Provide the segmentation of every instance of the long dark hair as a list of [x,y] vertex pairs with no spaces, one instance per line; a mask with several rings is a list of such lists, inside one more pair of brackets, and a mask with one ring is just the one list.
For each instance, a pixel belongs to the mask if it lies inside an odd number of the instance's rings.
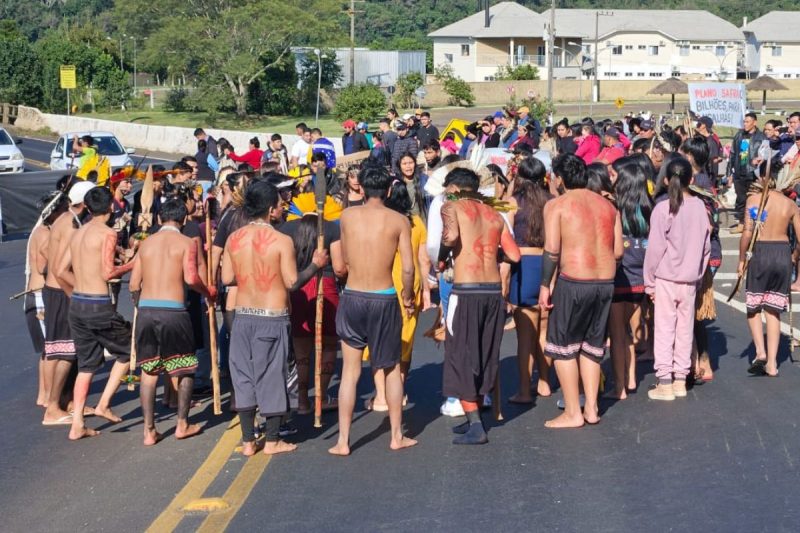
[[313,255],[317,245],[317,216],[314,212],[304,215],[300,220],[297,229],[292,236],[293,241],[296,254],[296,263],[298,271],[305,269],[311,262]]
[[529,157],[522,160],[518,167],[517,176],[518,187],[513,194],[518,202],[523,201],[526,205],[529,215],[526,236],[518,236],[531,247],[544,247],[544,217],[543,212],[545,203],[549,200],[550,196],[545,183],[546,169],[544,165],[538,158]]
[[679,157],[672,160],[667,167],[667,177],[669,181],[668,189],[670,214],[674,215],[678,213],[683,202],[683,189],[688,188],[693,177],[692,168],[687,159]]
[[389,190],[389,194],[384,202],[385,207],[393,210],[410,218],[411,220],[411,214],[412,202],[405,184],[399,179],[393,181]]
[[614,193],[614,187],[610,178],[607,164],[597,162],[587,165],[586,170],[587,182],[586,189],[587,189],[598,194],[606,193],[610,195]]
[[613,167],[618,176],[615,185],[615,195],[617,207],[620,213],[624,235],[636,238],[643,238],[648,235],[650,217],[653,207],[653,203],[648,193],[648,182],[647,175],[640,164],[631,158],[627,157],[614,162]]

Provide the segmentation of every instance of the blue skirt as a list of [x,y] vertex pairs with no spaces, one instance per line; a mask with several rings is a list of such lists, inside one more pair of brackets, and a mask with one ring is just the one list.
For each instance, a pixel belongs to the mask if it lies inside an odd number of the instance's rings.
[[512,265],[509,292],[509,300],[513,305],[523,307],[532,307],[538,305],[538,298],[540,289],[542,272],[542,255],[522,255],[519,263]]

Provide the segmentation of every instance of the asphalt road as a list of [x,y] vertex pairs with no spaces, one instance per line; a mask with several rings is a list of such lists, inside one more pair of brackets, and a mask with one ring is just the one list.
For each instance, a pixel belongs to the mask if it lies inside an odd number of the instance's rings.
[[[51,140],[41,138],[21,137],[23,142],[18,145],[26,158],[25,171],[29,172],[45,170],[49,170],[50,158],[50,154],[55,146],[55,142]],[[158,154],[148,154],[146,158],[143,154],[135,154],[130,157],[138,164],[144,158],[143,166],[150,164],[169,164],[179,160],[181,156],[160,153]]]
[[[779,379],[750,378],[745,370],[753,352],[739,295],[735,308],[718,302],[718,320],[710,327],[711,353],[716,370],[714,382],[693,389],[686,399],[670,403],[649,401],[645,392],[654,381],[651,362],[640,363],[640,390],[624,403],[603,397],[601,424],[579,430],[545,430],[543,422],[557,414],[558,393],[527,408],[503,404],[505,422],[491,424],[489,445],[472,449],[450,445],[452,420],[439,416],[442,352],[419,334],[407,390],[410,402],[404,416],[407,432],[421,442],[416,448],[399,452],[388,451],[388,422],[383,414],[366,412],[358,405],[353,431],[353,455],[339,459],[325,453],[337,436],[336,414],[325,414],[323,430],[315,430],[309,417],[297,418],[299,452],[267,460],[261,455],[245,461],[236,451],[239,429],[226,429],[232,416],[213,417],[208,401],[191,413],[208,425],[202,436],[179,442],[171,436],[174,414],[159,407],[158,427],[169,436],[152,449],[141,446],[141,415],[135,393],[120,391],[114,408],[125,420],[114,427],[89,418],[89,426],[102,429],[101,437],[69,443],[66,428],[40,426],[41,410],[35,406],[37,360],[27,335],[20,302],[5,298],[23,287],[24,241],[0,244],[0,346],[0,426],[6,429],[0,444],[0,513],[5,531],[142,531],[151,526],[153,531],[328,531],[796,531],[800,513],[794,498],[800,462],[800,431],[798,423],[800,372],[789,360],[788,340],[781,343]],[[515,392],[515,335],[509,331],[501,347],[503,397]],[[716,282],[721,299],[731,289],[737,239],[724,235],[724,263]],[[187,504],[224,507],[214,514],[186,511]],[[363,372],[359,393],[365,397],[370,390],[367,371]],[[120,311],[130,319],[132,310],[123,291]],[[424,315],[418,331],[426,329],[433,317]],[[100,383],[93,387],[90,404],[99,398]]]

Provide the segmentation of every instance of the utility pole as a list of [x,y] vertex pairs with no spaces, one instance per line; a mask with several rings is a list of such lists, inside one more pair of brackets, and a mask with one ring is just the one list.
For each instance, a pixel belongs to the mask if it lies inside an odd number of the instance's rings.
[[555,26],[556,0],[552,0],[550,12],[550,21],[548,35],[548,74],[547,91],[548,99],[551,103],[553,100],[553,78],[554,68],[553,61],[554,63],[555,32],[556,31]]
[[594,80],[592,88],[592,98],[590,106],[590,114],[593,113],[593,106],[594,102],[599,102],[599,90],[598,71],[599,67],[598,63],[599,43],[599,16],[613,16],[613,11],[603,11],[597,10],[595,13],[595,28],[594,51],[594,62],[593,66],[594,74]]
[[358,13],[362,13],[365,11],[358,11],[354,8],[356,3],[365,3],[367,0],[350,0],[350,7],[346,12],[350,18],[350,57],[349,80],[349,84],[352,85],[355,83],[355,75],[354,71],[355,65],[355,15]]

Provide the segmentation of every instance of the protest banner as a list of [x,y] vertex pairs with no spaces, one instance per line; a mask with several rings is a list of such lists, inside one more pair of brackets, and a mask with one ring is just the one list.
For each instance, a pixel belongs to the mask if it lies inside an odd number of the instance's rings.
[[713,119],[715,125],[719,125],[742,128],[744,115],[746,111],[746,90],[744,84],[734,83],[688,83],[690,102],[690,109],[699,116],[707,116]]

